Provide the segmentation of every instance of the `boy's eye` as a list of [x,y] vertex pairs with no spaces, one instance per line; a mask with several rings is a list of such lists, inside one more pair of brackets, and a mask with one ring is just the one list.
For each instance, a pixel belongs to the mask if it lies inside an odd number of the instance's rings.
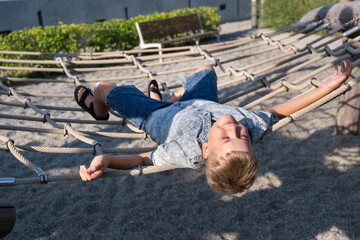
[[249,140],[249,136],[243,135],[239,138],[247,141]]
[[222,140],[226,140],[230,138],[228,137],[223,137]]

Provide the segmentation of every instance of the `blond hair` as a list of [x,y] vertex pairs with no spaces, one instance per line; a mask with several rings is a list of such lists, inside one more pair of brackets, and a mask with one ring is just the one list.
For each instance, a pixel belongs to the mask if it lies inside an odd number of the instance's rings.
[[254,183],[256,174],[258,169],[258,161],[256,156],[251,150],[251,153],[237,151],[233,151],[225,154],[225,156],[218,157],[214,154],[210,154],[207,160],[206,170],[207,182],[210,187],[215,191],[233,194],[247,190]]

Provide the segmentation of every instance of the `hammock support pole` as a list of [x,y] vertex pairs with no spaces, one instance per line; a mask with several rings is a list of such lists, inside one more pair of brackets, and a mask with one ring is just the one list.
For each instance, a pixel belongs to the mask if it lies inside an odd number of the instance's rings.
[[[360,135],[360,87],[358,83],[357,85],[353,86],[351,90],[340,96],[338,103],[336,119],[336,135]],[[352,79],[360,74],[360,66],[356,66],[352,69],[352,73],[349,79]],[[359,42],[355,42],[351,44],[352,47],[356,47],[360,46]],[[355,60],[359,58],[359,55],[355,55],[351,60]],[[352,40],[350,37],[344,39],[344,42]],[[346,2],[345,0],[341,2]]]
[[11,232],[12,229],[15,224],[16,218],[16,213],[15,206],[8,200],[4,198],[0,198],[0,238],[2,238],[4,237]]

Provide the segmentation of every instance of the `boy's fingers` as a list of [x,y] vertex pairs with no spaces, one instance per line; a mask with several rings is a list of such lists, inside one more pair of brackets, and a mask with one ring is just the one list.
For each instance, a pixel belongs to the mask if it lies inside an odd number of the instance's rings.
[[341,72],[344,73],[346,68],[345,67],[345,62],[343,62],[345,61],[341,62]]
[[97,170],[97,168],[93,166],[91,166],[87,169],[87,173],[90,174],[91,174]]
[[99,168],[92,166],[93,167],[89,167],[86,171],[86,176],[88,180],[92,180],[97,178],[101,176],[102,174],[102,170]]
[[87,173],[87,170],[85,166],[83,165],[81,165],[79,171],[80,176],[83,181],[87,181],[87,175],[86,177]]
[[89,171],[89,169],[87,169],[85,165],[82,165],[80,168],[79,172],[80,174],[81,179],[84,181],[90,181],[94,179],[93,175],[92,177],[93,172]]
[[350,75],[352,68],[352,64],[350,60],[347,60],[346,71],[348,74],[349,75]]
[[93,172],[90,176],[91,180],[95,179],[100,177],[102,173],[99,171],[95,171],[97,172]]

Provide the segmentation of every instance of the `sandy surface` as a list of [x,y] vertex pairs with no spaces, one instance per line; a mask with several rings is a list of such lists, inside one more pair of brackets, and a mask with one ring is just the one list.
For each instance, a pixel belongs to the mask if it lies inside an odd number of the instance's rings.
[[[6,239],[193,239],[343,239],[360,239],[360,156],[360,136],[335,136],[334,128],[337,101],[335,100],[271,134],[254,147],[260,161],[260,166],[256,182],[247,193],[238,195],[223,195],[215,193],[207,186],[204,170],[181,169],[138,177],[124,177],[97,180],[92,182],[73,181],[43,185],[39,184],[7,187],[0,187],[0,197],[9,199],[16,206],[17,218],[16,225]],[[77,173],[79,164],[90,164],[92,155],[21,152],[25,157],[43,169],[50,175]],[[16,145],[43,146],[90,147],[75,138],[67,136],[16,131],[1,130],[1,135],[14,139]],[[1,151],[0,156],[1,162],[0,177],[35,177],[34,173],[16,160],[11,154]],[[226,41],[246,36],[251,33],[249,21],[226,23],[221,26],[222,40]],[[63,93],[72,94],[74,85],[46,83],[18,86],[17,91]],[[133,147],[156,146],[151,140],[128,140],[94,137],[106,147]],[[225,65],[236,68],[281,54],[277,49],[258,56],[235,61]],[[124,126],[88,125],[72,124],[78,130],[121,132],[128,131]],[[135,71],[111,71],[81,74],[80,78],[90,79],[104,77],[139,74]],[[73,99],[40,98],[32,97],[33,102],[49,105],[77,106]],[[1,119],[0,124],[4,125],[52,128],[47,124],[19,120]],[[28,109],[0,105],[1,113],[42,117]],[[202,65],[205,61],[196,61],[189,63],[182,63],[152,68],[152,72]],[[92,119],[82,112],[50,111],[52,117]],[[329,61],[325,59],[289,75],[287,79],[297,79]],[[190,72],[158,77],[158,81],[166,81],[169,86],[182,81]],[[295,96],[292,90],[262,104],[255,109],[262,109]],[[268,92],[264,90],[232,101],[227,104],[240,106]],[[266,75],[270,77],[315,56],[309,55],[278,68]],[[222,88],[219,94],[221,98],[245,88],[248,83]],[[258,48],[218,57],[222,60],[266,48]],[[140,79],[132,82],[144,91],[147,79]],[[317,37],[313,36],[294,44],[299,47]],[[332,69],[315,76],[320,80],[331,74]],[[15,102],[15,99],[2,95],[1,100]],[[265,66],[248,69],[254,73]],[[219,79],[220,83],[234,78]],[[217,74],[222,72],[217,68]]]

